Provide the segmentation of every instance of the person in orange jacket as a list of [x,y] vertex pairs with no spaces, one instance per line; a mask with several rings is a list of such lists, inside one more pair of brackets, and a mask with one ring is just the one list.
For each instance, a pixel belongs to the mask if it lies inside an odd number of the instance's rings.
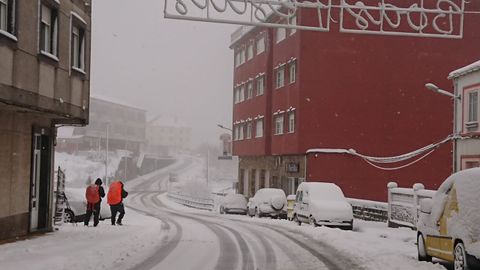
[[[125,214],[125,211],[123,203],[123,199],[128,196],[128,192],[125,191],[123,183],[120,181],[116,181],[111,183],[108,193],[107,197],[107,201],[110,206],[111,214],[111,225],[123,225],[122,220]],[[119,213],[118,219],[116,220],[117,213]]]

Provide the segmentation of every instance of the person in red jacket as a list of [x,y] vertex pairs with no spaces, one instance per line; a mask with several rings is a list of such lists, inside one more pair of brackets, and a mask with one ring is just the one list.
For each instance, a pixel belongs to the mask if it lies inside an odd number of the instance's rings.
[[[91,185],[87,188],[86,192],[87,202],[87,206],[86,215],[84,221],[84,226],[88,226],[92,213],[93,213],[94,217],[94,227],[98,226],[102,199],[101,198],[105,197],[105,192],[102,186],[102,180],[98,177],[95,182],[95,185]],[[91,192],[93,192],[96,194],[91,194]]]
[[[110,186],[107,197],[107,201],[110,206],[111,214],[111,224],[113,225],[117,224],[118,225],[123,225],[122,220],[125,214],[125,211],[123,203],[123,199],[128,196],[128,192],[125,191],[123,183],[120,181],[114,181]],[[117,211],[119,214],[117,221],[116,219]]]

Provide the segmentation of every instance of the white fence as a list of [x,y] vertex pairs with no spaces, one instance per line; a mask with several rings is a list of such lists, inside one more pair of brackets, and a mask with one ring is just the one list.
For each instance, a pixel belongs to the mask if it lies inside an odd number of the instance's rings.
[[388,192],[388,227],[409,227],[415,230],[419,214],[419,204],[421,199],[428,198],[432,198],[435,192],[434,190],[425,190],[423,184],[414,184],[412,188],[399,188],[397,183],[391,182],[387,184]]
[[207,210],[212,211],[214,208],[214,201],[215,200],[211,199],[193,198],[193,197],[177,192],[169,191],[167,195],[172,200],[180,204],[190,207],[198,209]]

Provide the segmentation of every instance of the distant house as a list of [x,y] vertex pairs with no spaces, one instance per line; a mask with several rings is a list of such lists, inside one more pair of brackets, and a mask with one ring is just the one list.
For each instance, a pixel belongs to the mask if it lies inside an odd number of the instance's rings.
[[70,125],[87,125],[89,116],[90,73],[91,15],[91,0],[60,1],[48,0],[25,1],[15,0],[0,0],[0,173],[0,240],[22,236],[35,232],[52,231],[54,158],[53,151],[56,138],[56,127]]
[[183,152],[181,151],[189,150],[191,146],[191,128],[177,118],[162,116],[157,116],[148,122],[147,129],[147,138],[149,149],[162,152],[166,150],[170,153]]
[[454,147],[454,165],[456,171],[476,167],[480,167],[480,138],[479,113],[480,73],[480,61],[454,71],[450,73],[449,78],[453,80],[455,88],[455,93],[459,98],[455,100],[456,104],[455,109],[455,125],[456,133],[466,138],[460,140],[456,140]]

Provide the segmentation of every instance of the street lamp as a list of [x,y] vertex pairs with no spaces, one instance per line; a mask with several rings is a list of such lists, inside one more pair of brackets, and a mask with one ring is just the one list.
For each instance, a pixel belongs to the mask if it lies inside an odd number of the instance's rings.
[[448,91],[444,90],[440,88],[436,85],[432,83],[426,83],[425,86],[428,89],[432,91],[452,98],[454,102],[453,103],[453,134],[453,164],[452,169],[453,167],[453,172],[457,172],[456,163],[457,149],[456,140],[457,130],[456,125],[457,119],[457,101],[461,101],[461,97],[460,95],[456,95]]
[[232,129],[226,127],[220,124],[217,124],[218,127],[229,131],[232,132]]
[[458,95],[453,94],[440,88],[436,85],[432,83],[426,83],[425,86],[428,89],[434,92],[444,95],[448,96],[455,99],[460,99],[460,96]]

